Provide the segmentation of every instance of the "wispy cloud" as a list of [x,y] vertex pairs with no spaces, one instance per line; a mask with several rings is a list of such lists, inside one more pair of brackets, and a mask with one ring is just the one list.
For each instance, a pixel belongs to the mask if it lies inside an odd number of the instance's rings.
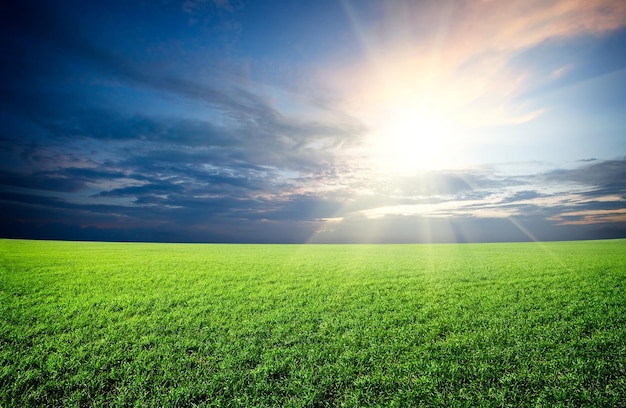
[[608,223],[626,223],[626,209],[614,209],[612,210],[592,210],[574,211],[561,213],[553,217],[547,219],[551,221],[557,221],[559,225],[586,225]]
[[573,69],[573,65],[569,64],[565,65],[553,70],[550,75],[551,79],[556,79],[560,78],[566,74],[568,72]]
[[226,11],[231,12],[238,8],[242,6],[241,2],[236,0],[185,0],[182,5],[182,10],[186,12],[191,14],[200,11],[204,11],[208,9],[222,10]]
[[[348,105],[373,122],[377,115],[384,115],[396,103],[423,104],[462,124],[484,126],[524,123],[533,120],[544,112],[545,107],[519,98],[534,80],[532,68],[513,64],[513,59],[526,50],[548,42],[565,41],[585,35],[601,36],[626,25],[626,3],[612,0],[581,2],[565,0],[541,1],[522,1],[501,2],[491,1],[451,1],[433,4],[420,2],[396,1],[385,2],[384,17],[374,22],[359,14],[357,3],[345,2],[347,12],[364,50],[364,60],[338,67],[331,77],[338,89],[342,89]],[[552,71],[552,77],[560,77],[573,66],[564,64]]]

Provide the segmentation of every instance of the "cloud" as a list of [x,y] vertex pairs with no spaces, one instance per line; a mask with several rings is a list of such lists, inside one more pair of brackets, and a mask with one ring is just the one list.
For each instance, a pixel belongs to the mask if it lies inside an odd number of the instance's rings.
[[182,5],[182,10],[187,13],[191,14],[196,13],[200,11],[213,10],[219,10],[223,11],[232,12],[237,8],[243,7],[239,1],[225,0],[185,0]]
[[[591,237],[610,237],[623,236],[626,232],[625,214],[626,202],[626,185],[622,183],[626,160],[586,162],[581,166],[567,170],[555,170],[537,174],[519,175],[507,175],[498,171],[497,167],[477,169],[452,175],[467,181],[452,189],[429,189],[430,196],[415,194],[418,190],[405,189],[400,195],[398,189],[395,196],[388,194],[383,199],[364,196],[325,219],[318,234],[314,236],[313,241],[338,239],[349,241],[350,231],[355,230],[353,239],[410,242],[415,239],[420,242],[466,240],[502,240],[505,235],[513,240],[556,239],[580,239],[586,232]],[[428,185],[427,178],[443,180],[451,175],[445,172],[429,172],[414,180],[418,186]],[[611,224],[610,229],[600,227]],[[440,181],[431,185],[445,184]],[[394,237],[392,231],[398,231]]]
[[[558,225],[585,225],[605,223],[609,223],[613,224],[618,223],[626,224],[626,208],[618,208],[620,209],[604,210],[591,210],[573,211],[561,213],[548,219],[552,221],[558,221]],[[624,201],[622,205],[626,204]]]
[[[339,63],[328,76],[329,81],[345,99],[346,106],[374,125],[389,119],[386,112],[395,110],[394,103],[411,104],[418,115],[422,104],[463,127],[519,124],[531,121],[543,114],[546,108],[526,94],[533,82],[546,80],[538,77],[532,66],[515,60],[522,53],[532,48],[552,43],[564,42],[584,36],[601,36],[626,26],[626,3],[612,0],[581,2],[566,0],[502,1],[465,1],[429,2],[390,1],[383,4],[381,18],[373,19],[358,10],[357,3],[344,2],[354,31],[362,46],[363,58],[357,62]],[[566,61],[552,72],[553,77],[563,75],[572,66]]]
[[[115,170],[68,168],[48,177],[73,176],[82,184],[78,190],[61,189],[43,195],[40,183],[29,181],[26,174],[20,184],[23,192],[11,191],[6,183],[0,192],[0,205],[2,212],[3,236],[34,237],[41,233],[48,237],[56,227],[59,237],[86,237],[91,240],[115,235],[121,239],[253,242],[413,242],[450,242],[601,238],[626,236],[624,216],[626,189],[611,182],[626,165],[625,161],[595,162],[574,169],[528,176],[507,176],[492,168],[468,172],[468,186],[443,191],[431,190],[429,195],[411,195],[412,190],[398,191],[396,195],[337,190],[299,192],[299,188],[287,182],[276,184],[266,176],[240,178],[176,170],[157,172],[148,164],[150,171],[134,167]],[[601,174],[601,169],[612,169],[613,175]],[[440,179],[443,174],[432,174]],[[581,176],[590,173],[595,177]]]
[[505,198],[500,202],[505,203],[514,203],[522,201],[527,201],[541,198],[545,198],[549,195],[539,193],[539,192],[531,190],[525,190],[523,191],[518,191],[509,196]]
[[587,194],[602,194],[623,193],[626,189],[626,158],[616,160],[594,161],[586,165],[572,169],[560,169],[549,172],[545,175],[547,180],[555,182],[569,182],[586,185],[594,188],[587,192]]
[[626,7],[623,3],[610,0],[602,0],[586,2],[574,2],[566,0],[545,1],[541,0],[527,1],[518,0],[509,2],[479,1],[466,2],[462,10],[464,16],[460,19],[461,25],[458,30],[468,35],[466,43],[470,49],[475,47],[475,41],[479,40],[485,44],[484,49],[509,51],[529,47],[551,39],[567,38],[585,34],[600,35],[624,26],[624,17],[626,13]]
[[573,69],[573,65],[570,64],[559,67],[551,72],[550,77],[553,79],[557,79],[562,77],[563,76],[572,69]]
[[[160,97],[176,97],[203,104],[208,113],[230,123],[239,123],[248,134],[281,132],[283,136],[301,144],[314,138],[337,137],[338,131],[344,143],[360,127],[359,123],[337,112],[326,111],[327,116],[334,116],[331,124],[325,119],[297,120],[284,116],[245,74],[245,64],[230,62],[225,58],[196,51],[198,62],[187,62],[183,67],[174,56],[180,52],[169,48],[161,60],[156,59],[147,51],[136,51],[132,54],[126,54],[112,44],[92,41],[79,26],[65,15],[67,11],[44,2],[32,1],[9,9],[5,18],[10,24],[4,29],[12,32],[7,37],[9,56],[2,74],[12,80],[3,80],[1,93],[8,109],[24,114],[39,122],[42,114],[54,117],[60,133],[71,134],[81,130],[62,125],[68,109],[77,110],[76,114],[101,125],[107,116],[84,108],[84,97],[92,105],[93,95],[74,95],[61,101],[61,110],[58,102],[65,95],[49,88],[50,82],[76,82],[72,65],[87,64],[93,71],[94,79],[117,81],[118,85],[157,92]],[[229,10],[234,7],[229,1],[193,1],[188,10],[210,6],[222,10]],[[137,132],[142,125],[149,131],[153,123],[140,116],[134,118]],[[101,132],[115,132],[115,126],[100,126]],[[116,132],[109,137],[132,137],[136,132],[128,132],[123,136]],[[207,65],[205,59],[211,59],[211,64]]]
[[81,190],[86,187],[85,183],[81,180],[73,178],[69,178],[59,173],[45,172],[37,172],[27,175],[6,171],[0,172],[0,184],[4,186],[11,186],[31,189],[52,191],[65,192],[73,192]]

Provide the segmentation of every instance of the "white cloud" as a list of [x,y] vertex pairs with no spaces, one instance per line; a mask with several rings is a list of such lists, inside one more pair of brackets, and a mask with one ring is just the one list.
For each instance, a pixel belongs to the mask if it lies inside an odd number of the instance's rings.
[[[359,18],[357,2],[347,8],[355,32],[363,46],[363,59],[346,63],[339,63],[326,78],[344,97],[347,108],[373,127],[389,119],[397,105],[405,107],[412,105],[417,115],[423,111],[436,112],[462,127],[519,124],[534,120],[545,112],[545,106],[523,103],[518,98],[528,87],[532,77],[530,68],[512,64],[513,59],[523,51],[547,42],[564,40],[586,35],[599,36],[626,25],[626,2],[609,0],[581,1],[561,0],[467,1],[434,2],[435,5],[409,1],[388,1],[382,16],[375,22]],[[573,66],[565,64],[551,73],[554,78],[564,75]]]
[[573,65],[569,64],[562,66],[552,71],[550,77],[553,79],[557,79],[563,77],[565,74],[573,69]]

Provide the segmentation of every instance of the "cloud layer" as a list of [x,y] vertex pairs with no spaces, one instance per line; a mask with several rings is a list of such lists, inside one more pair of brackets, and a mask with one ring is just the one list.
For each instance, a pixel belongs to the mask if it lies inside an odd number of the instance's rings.
[[[281,21],[295,21],[288,32],[269,40],[247,36],[269,16],[246,16],[253,4],[235,1],[196,1],[102,5],[29,1],[2,6],[0,116],[0,237],[169,241],[256,242],[437,242],[626,237],[626,161],[619,124],[594,140],[617,140],[615,156],[577,162],[555,155],[554,162],[534,160],[535,152],[490,163],[471,153],[492,151],[497,143],[511,142],[521,125],[547,115],[530,90],[576,75],[576,61],[553,60],[535,70],[524,53],[554,43],[608,36],[625,25],[626,6],[619,2],[448,2],[444,3],[383,2],[381,7],[345,2],[339,18],[335,12],[326,29],[313,34],[295,30],[319,5],[274,9]],[[391,143],[389,118],[406,108],[413,128],[406,131],[420,143],[398,139],[409,166],[397,167],[380,155]],[[466,166],[419,167],[416,162],[434,155],[435,147],[470,158]],[[456,122],[442,135],[418,123],[430,114],[432,122]],[[526,131],[525,138],[535,150],[549,150],[553,145]]]

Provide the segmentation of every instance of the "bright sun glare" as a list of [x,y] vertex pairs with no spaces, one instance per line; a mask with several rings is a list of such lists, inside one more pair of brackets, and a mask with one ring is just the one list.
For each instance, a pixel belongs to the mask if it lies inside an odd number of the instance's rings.
[[367,71],[360,83],[364,84],[359,93],[360,105],[357,109],[359,117],[364,118],[369,131],[367,139],[367,152],[373,168],[383,172],[402,173],[455,168],[464,164],[464,149],[473,140],[466,122],[464,107],[467,101],[462,90],[455,86],[454,77],[435,66],[431,68],[423,66],[421,60],[400,55],[396,58],[390,58],[374,65],[374,69]]
[[443,142],[445,138],[445,123],[437,114],[423,110],[415,110],[405,107],[394,112],[387,118],[388,122],[383,125],[381,130],[383,134],[379,136],[382,143],[379,147],[384,159],[389,161],[394,167],[414,169],[429,169],[445,162],[445,147]]
[[386,105],[381,111],[373,124],[370,139],[372,159],[381,170],[390,171],[413,171],[430,170],[453,167],[457,164],[455,158],[460,143],[461,133],[459,127],[455,125],[453,117],[446,113],[446,107],[428,106],[425,103],[406,101],[401,98]]

